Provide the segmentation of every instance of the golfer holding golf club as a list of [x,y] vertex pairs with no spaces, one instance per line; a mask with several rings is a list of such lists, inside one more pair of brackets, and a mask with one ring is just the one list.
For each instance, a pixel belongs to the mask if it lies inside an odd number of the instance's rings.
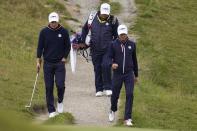
[[[65,87],[65,75],[66,71],[65,66],[66,59],[70,51],[70,40],[69,36],[68,31],[59,24],[59,15],[55,12],[53,12],[49,14],[48,18],[49,22],[48,26],[42,29],[40,33],[39,38],[37,50],[37,69],[39,73],[41,66],[42,59],[41,58],[43,55],[44,62],[43,66],[44,74],[44,78],[46,90],[46,98],[47,106],[49,114],[49,117],[53,117],[57,115],[58,113],[62,113],[63,111],[63,102]],[[54,104],[54,98],[53,94],[54,84],[54,79],[57,87],[58,102],[57,105],[57,113]]]

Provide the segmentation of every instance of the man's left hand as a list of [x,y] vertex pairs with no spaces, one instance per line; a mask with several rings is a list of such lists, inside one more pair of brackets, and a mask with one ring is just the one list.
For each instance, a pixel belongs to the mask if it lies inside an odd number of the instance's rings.
[[67,59],[63,58],[62,59],[61,61],[65,63],[67,62]]

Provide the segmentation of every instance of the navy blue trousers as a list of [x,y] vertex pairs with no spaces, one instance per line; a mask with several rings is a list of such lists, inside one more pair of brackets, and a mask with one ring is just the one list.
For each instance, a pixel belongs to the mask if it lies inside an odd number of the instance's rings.
[[54,112],[56,111],[54,105],[54,97],[53,93],[54,87],[54,81],[55,81],[57,89],[58,102],[61,103],[63,101],[65,88],[65,75],[66,71],[65,68],[65,64],[64,62],[52,63],[44,62],[43,68],[44,72],[44,77],[46,92],[46,99],[48,111],[49,113]]
[[117,112],[117,106],[120,92],[124,82],[126,95],[125,109],[124,118],[125,120],[130,119],[132,118],[132,114],[133,98],[134,81],[134,77],[133,72],[125,73],[127,74],[122,74],[114,72],[112,82],[112,88],[111,105],[111,110],[115,112],[116,110]]
[[107,52],[103,54],[92,53],[91,56],[92,54],[92,60],[94,68],[95,78],[95,82],[96,92],[105,90],[111,90],[111,72],[110,61],[108,57]]

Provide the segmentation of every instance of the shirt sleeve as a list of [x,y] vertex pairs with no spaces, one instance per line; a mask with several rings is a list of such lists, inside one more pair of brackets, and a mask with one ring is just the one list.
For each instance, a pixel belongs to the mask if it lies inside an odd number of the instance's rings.
[[115,40],[118,36],[117,29],[119,25],[118,19],[116,17],[115,20],[116,18],[115,23],[113,26],[113,39]]
[[38,43],[37,50],[37,58],[41,58],[41,57],[43,53],[44,45],[44,41],[45,37],[44,39],[44,34],[43,30],[42,30],[39,35]]
[[66,30],[65,43],[65,53],[64,58],[67,58],[69,54],[71,46],[71,44],[69,34],[67,30]]
[[109,47],[108,50],[108,54],[110,62],[110,65],[112,65],[114,57],[113,43],[114,42],[111,42]]
[[136,53],[136,44],[134,42],[134,50],[132,56],[134,68],[134,73],[135,77],[138,77],[138,63]]

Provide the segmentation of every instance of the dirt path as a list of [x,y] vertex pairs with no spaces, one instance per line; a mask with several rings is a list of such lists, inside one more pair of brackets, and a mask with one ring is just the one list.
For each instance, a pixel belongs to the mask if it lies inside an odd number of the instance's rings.
[[[110,98],[108,97],[95,97],[94,75],[92,63],[87,63],[83,57],[79,56],[78,55],[77,62],[77,66],[76,73],[72,74],[70,67],[70,63],[66,65],[67,72],[66,83],[66,87],[64,101],[64,111],[72,113],[76,120],[76,124],[88,126],[110,126],[113,124],[109,122],[108,121],[108,114],[110,106]],[[68,21],[66,22],[76,30],[78,30],[81,28],[79,26],[83,25],[87,19],[90,12],[90,11],[95,10],[98,5],[99,1],[100,0],[69,0],[65,1],[63,0],[59,0],[61,3],[65,5],[71,14],[73,18],[77,18],[80,22]],[[132,24],[132,20],[131,19],[136,16],[134,15],[130,15],[134,13],[136,9],[133,3],[133,0],[122,0],[121,2],[123,9],[121,13],[117,16],[120,22],[123,23],[123,20],[126,25],[130,26]],[[46,118],[46,114],[45,116],[41,116],[40,120]],[[112,1],[117,1],[118,3],[118,0],[114,0]],[[117,116],[116,119],[117,121]]]
[[[106,126],[111,124],[108,120],[108,115],[110,103],[110,98],[108,97],[98,97],[100,98],[95,97],[94,75],[92,63],[87,63],[83,57],[79,56],[78,57],[77,66],[77,70],[75,74],[71,73],[70,65],[69,64],[65,67],[67,67],[67,77],[66,82],[67,88],[66,88],[64,101],[65,111],[73,114],[76,120],[76,124],[90,126],[94,125],[101,126]],[[67,2],[67,6],[72,6],[72,7],[80,5],[80,11],[74,8],[70,11],[73,17],[79,19],[81,24],[83,25],[87,19],[90,12],[90,11],[95,10],[98,4],[94,4],[100,2],[97,0],[70,0]],[[76,23],[70,22],[68,23],[70,24],[74,24]],[[76,26],[75,28],[77,30],[78,30]]]

